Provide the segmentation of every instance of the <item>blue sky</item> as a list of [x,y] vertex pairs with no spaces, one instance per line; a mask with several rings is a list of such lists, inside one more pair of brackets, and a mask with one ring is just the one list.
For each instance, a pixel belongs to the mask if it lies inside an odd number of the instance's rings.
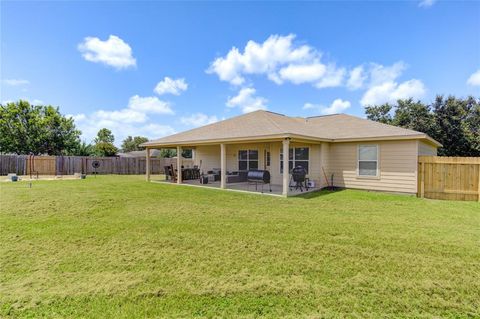
[[480,2],[430,1],[266,2],[117,2],[110,1],[68,2],[1,2],[1,102],[25,98],[32,102],[58,105],[62,113],[74,116],[85,140],[90,141],[101,126],[112,129],[118,145],[126,135],[144,135],[152,139],[257,109],[265,109],[290,115],[307,116],[340,112],[363,116],[365,105],[390,101],[410,96],[429,102],[438,94],[480,95]]

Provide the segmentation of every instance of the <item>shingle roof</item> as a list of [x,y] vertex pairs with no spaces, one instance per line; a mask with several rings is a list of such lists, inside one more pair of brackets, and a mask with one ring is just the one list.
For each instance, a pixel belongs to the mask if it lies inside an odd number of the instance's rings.
[[149,146],[204,143],[210,141],[256,139],[275,137],[298,136],[317,140],[338,141],[353,139],[406,138],[424,138],[436,143],[424,133],[384,124],[345,114],[339,114],[304,118],[300,117],[291,117],[276,113],[260,110],[235,117],[151,141],[142,145]]

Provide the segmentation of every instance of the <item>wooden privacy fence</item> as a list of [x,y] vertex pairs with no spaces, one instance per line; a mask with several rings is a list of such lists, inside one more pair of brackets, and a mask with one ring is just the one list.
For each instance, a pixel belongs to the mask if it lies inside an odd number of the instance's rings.
[[[72,175],[76,173],[92,174],[95,170],[92,166],[92,161],[97,161],[101,164],[95,171],[99,174],[145,174],[146,170],[146,158],[138,157],[94,157],[72,156],[37,156],[31,157],[27,155],[0,155],[0,175],[6,175],[10,173],[15,173],[18,175],[28,175],[31,173],[35,175]],[[151,174],[159,174],[164,173],[164,167],[172,164],[176,167],[176,158],[150,158],[151,168]],[[193,167],[193,159],[182,159],[182,165],[189,167]]]
[[419,156],[418,179],[418,196],[435,199],[478,201],[480,202],[480,157],[449,157],[427,156]]

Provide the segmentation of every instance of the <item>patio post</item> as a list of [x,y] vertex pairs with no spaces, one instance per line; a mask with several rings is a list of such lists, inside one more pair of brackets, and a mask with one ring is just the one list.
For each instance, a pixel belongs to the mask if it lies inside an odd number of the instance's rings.
[[177,184],[181,184],[182,182],[182,167],[181,169],[182,163],[182,159],[181,161],[182,155],[182,148],[181,146],[177,146]]
[[221,145],[220,143],[221,153],[221,181],[220,185],[222,189],[225,189],[226,187],[226,145],[222,143]]
[[288,197],[289,181],[289,149],[290,139],[286,137],[283,141],[283,151],[282,149],[283,157],[283,173],[282,178],[283,176],[283,180],[282,187],[283,185],[282,195],[286,197],[287,195]]
[[150,148],[146,147],[146,181],[150,181]]

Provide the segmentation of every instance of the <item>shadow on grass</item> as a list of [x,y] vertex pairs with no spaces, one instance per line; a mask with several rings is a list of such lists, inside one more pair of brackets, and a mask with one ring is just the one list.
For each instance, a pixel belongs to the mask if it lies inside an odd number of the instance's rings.
[[335,193],[340,192],[345,190],[345,188],[341,188],[335,187],[332,189],[328,188],[330,189],[325,188],[317,191],[307,193],[294,196],[294,198],[309,199],[317,198]]

